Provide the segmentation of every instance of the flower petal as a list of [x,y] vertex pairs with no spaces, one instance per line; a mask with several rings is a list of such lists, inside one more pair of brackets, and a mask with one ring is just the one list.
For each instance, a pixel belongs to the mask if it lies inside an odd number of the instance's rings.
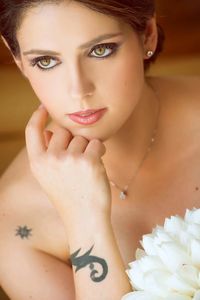
[[192,210],[188,210],[187,208],[185,215],[185,221],[189,223],[191,223],[200,224],[200,209],[193,208]]
[[192,223],[194,224],[188,224],[188,233],[192,235],[191,238],[196,237],[194,238],[200,239],[200,224],[196,224]]
[[139,290],[143,290],[145,285],[144,277],[146,273],[151,272],[155,270],[159,270],[164,271],[165,269],[165,267],[161,261],[157,256],[147,256],[143,257],[139,260],[129,263],[130,269],[126,271],[130,279],[132,285],[135,289]]
[[156,296],[159,297],[164,297],[169,294],[169,288],[167,284],[168,281],[171,275],[169,272],[162,270],[152,270],[154,271],[150,271],[144,275],[144,291],[151,293]]
[[190,264],[191,264],[191,259],[181,246],[180,244],[174,241],[175,242],[170,242],[164,243],[159,247],[158,247],[157,251],[160,258],[166,267],[166,268],[172,272],[176,271],[181,265]]
[[199,287],[199,271],[195,266],[189,265],[182,265],[177,271],[178,276],[181,278],[190,285],[196,289],[200,288]]
[[139,248],[137,248],[135,254],[136,259],[138,260],[145,256],[146,256],[146,254],[144,250]]
[[164,228],[168,233],[172,234],[172,236],[178,237],[181,231],[185,231],[187,226],[186,222],[180,217],[178,216],[173,216],[170,218],[166,218],[165,222],[164,223]]
[[[151,295],[150,293],[143,292],[139,292],[135,291],[137,292],[132,292],[127,294],[123,296],[121,300],[164,300],[159,297],[155,297],[155,295]],[[187,299],[179,299],[182,300],[189,300]],[[177,300],[179,300],[178,298]]]
[[166,300],[192,300],[192,298],[188,296],[182,295],[175,293],[173,293],[169,295],[165,298],[163,299]]
[[154,243],[155,245],[154,240],[154,236],[151,234],[147,234],[145,235],[144,235],[141,243],[147,255],[157,255],[157,253]]
[[171,291],[176,291],[181,294],[192,297],[194,294],[196,290],[194,287],[189,284],[180,276],[176,273],[174,275],[169,278],[168,283],[169,288],[170,286]]
[[200,290],[196,291],[196,292],[194,296],[193,300],[200,300]]
[[196,267],[197,266],[200,267],[200,241],[195,239],[194,238],[191,242],[191,253],[192,261]]

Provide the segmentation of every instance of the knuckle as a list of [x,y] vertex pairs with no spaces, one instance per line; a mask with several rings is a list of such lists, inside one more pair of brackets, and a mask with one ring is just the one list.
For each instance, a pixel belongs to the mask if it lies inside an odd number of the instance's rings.
[[72,137],[72,133],[70,131],[63,127],[57,126],[53,131],[55,135],[59,135],[59,136],[61,135],[67,138],[67,139],[71,139]]
[[88,141],[85,137],[78,135],[74,137],[75,142],[76,141],[83,142],[88,142]]
[[56,127],[55,127],[53,131],[54,131],[54,133],[66,132],[65,131],[65,129],[59,126],[58,126]]
[[97,148],[102,146],[102,143],[97,139],[93,139],[93,141],[92,139],[90,143],[92,147]]

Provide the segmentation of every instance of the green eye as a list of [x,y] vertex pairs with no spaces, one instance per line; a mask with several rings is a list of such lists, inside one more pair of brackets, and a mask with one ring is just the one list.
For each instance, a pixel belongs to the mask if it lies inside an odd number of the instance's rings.
[[42,56],[44,57],[38,57],[31,60],[31,64],[33,67],[36,66],[42,70],[48,70],[53,68],[59,64],[59,63],[58,59],[52,57],[46,56]]
[[51,61],[51,59],[49,58],[43,58],[45,59],[41,59],[39,62],[40,65],[44,67],[48,67],[50,65]]
[[106,48],[102,46],[98,48],[93,51],[99,56],[102,56],[105,52]]
[[41,59],[40,59],[37,64],[38,66],[39,67],[43,69],[48,69],[52,68],[56,65],[56,61],[53,59],[49,57],[45,57]]
[[115,43],[107,43],[105,44],[100,44],[94,47],[90,53],[94,53],[96,54],[91,56],[99,58],[104,58],[110,56],[115,53],[118,47],[119,46]]

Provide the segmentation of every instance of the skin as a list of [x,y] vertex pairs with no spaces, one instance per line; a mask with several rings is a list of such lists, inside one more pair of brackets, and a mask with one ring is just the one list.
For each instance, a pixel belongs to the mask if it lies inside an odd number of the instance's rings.
[[[15,59],[17,64],[32,86],[36,94],[56,123],[68,129],[74,135],[80,135],[89,140],[96,138],[106,142],[106,148],[118,148],[118,155],[121,148],[128,148],[132,156],[135,151],[136,145],[144,124],[138,124],[139,117],[144,118],[144,122],[153,122],[155,117],[152,107],[156,106],[155,96],[144,81],[143,61],[146,57],[146,51],[150,49],[155,50],[156,44],[156,38],[155,20],[151,19],[146,35],[138,36],[129,25],[124,25],[109,17],[92,11],[73,1],[69,4],[65,3],[58,5],[44,5],[31,10],[25,18],[17,35],[21,50],[21,58]],[[93,47],[82,50],[77,49],[80,45],[102,34],[122,32],[122,36],[105,40],[99,43],[120,43],[119,51],[109,58],[102,60],[87,55]],[[23,55],[23,53],[35,48],[51,50],[61,54],[55,58],[61,63],[57,67],[46,73],[35,67],[30,66],[29,61],[37,55]],[[104,119],[93,126],[85,127],[72,122],[65,114],[92,108],[104,108],[108,109]],[[145,114],[136,108],[139,101],[147,110]],[[138,152],[142,151],[145,145],[138,145]],[[129,134],[134,137],[131,143],[127,131],[131,128]],[[142,134],[148,137],[151,132],[146,130]],[[146,98],[147,94],[151,99],[150,106]],[[93,51],[92,55],[97,57],[98,53]],[[91,91],[92,96],[84,96]],[[108,49],[103,55],[111,53]],[[29,33],[31,28],[31,38]],[[118,147],[114,147],[117,142]],[[73,23],[77,25],[72,27]],[[134,131],[138,132],[137,136]]]
[[[118,157],[127,157],[127,162],[131,160],[136,162],[133,166],[133,170],[137,168],[145,153],[154,127],[158,106],[157,100],[153,91],[144,80],[143,60],[147,59],[146,52],[150,49],[154,51],[156,47],[157,36],[155,19],[149,21],[146,32],[142,35],[138,36],[129,25],[123,24],[112,18],[92,11],[72,1],[70,5],[66,2],[59,5],[44,5],[31,10],[25,18],[17,35],[21,51],[21,58],[14,58],[19,68],[29,81],[39,99],[44,105],[56,124],[68,129],[74,135],[82,136],[89,140],[96,138],[104,142],[106,153],[103,158],[109,177],[118,182],[122,182],[121,178],[115,178],[116,171],[122,174],[123,182],[127,183],[130,179],[130,175],[126,171],[126,165],[119,163]],[[99,43],[119,43],[118,52],[112,56],[100,61],[97,53],[93,51],[92,55],[97,57],[87,57],[92,47],[82,50],[78,49],[80,45],[96,37],[106,33],[117,33],[122,32],[121,36],[105,40]],[[46,73],[35,67],[30,66],[30,60],[38,56],[32,54],[26,55],[22,54],[32,49],[45,49],[58,52],[56,63],[61,64]],[[102,120],[93,126],[81,126],[68,119],[65,114],[91,108],[103,108],[107,107],[107,112]],[[84,97],[88,92],[92,92],[92,96]],[[102,55],[111,53],[109,49]],[[118,164],[118,171],[113,167]],[[69,26],[74,22],[75,27]],[[32,35],[28,35],[31,29]],[[134,82],[134,90],[132,87]]]
[[[14,170],[22,170],[22,160],[26,171],[28,163],[38,184],[33,181],[28,169],[26,176],[31,192],[32,199],[28,202],[36,208],[36,217],[31,219],[31,224],[15,222],[16,226],[31,228],[34,235],[28,239],[32,248],[38,248],[66,262],[65,248],[67,243],[71,254],[76,253],[81,247],[83,255],[95,244],[92,238],[95,232],[104,232],[103,237],[109,237],[112,242],[108,248],[118,257],[112,231],[113,227],[125,264],[133,259],[133,253],[143,233],[150,231],[155,224],[161,224],[165,217],[174,213],[183,213],[186,207],[198,205],[198,195],[192,194],[199,179],[198,174],[199,155],[197,155],[199,144],[193,143],[198,139],[199,119],[196,113],[199,109],[197,98],[199,81],[192,83],[182,80],[148,78],[144,76],[143,63],[148,49],[155,50],[157,37],[154,17],[150,20],[144,35],[138,35],[127,25],[118,23],[116,20],[89,10],[74,2],[57,5],[43,5],[28,11],[17,34],[22,56],[14,58],[19,68],[29,81],[38,97],[45,107],[41,107],[33,113],[26,128],[26,140],[29,163],[20,158],[4,178],[2,185],[7,186]],[[77,49],[80,45],[104,33],[117,32],[121,29],[124,37],[116,37],[102,42],[115,42],[122,43],[118,52],[114,55],[104,60],[88,57],[85,51]],[[157,118],[159,118],[156,143],[141,169],[136,181],[130,187],[129,201],[125,203],[119,202],[117,189],[110,191],[109,178],[123,186],[127,183],[144,156],[154,129]],[[56,228],[52,225],[52,232],[61,234],[57,240],[43,242],[42,237],[37,240],[38,211],[55,214],[49,206],[49,201],[58,212],[63,225],[56,219]],[[59,66],[49,71],[42,71],[30,65],[30,60],[37,55],[23,55],[32,48],[46,49],[59,52]],[[105,116],[97,123],[92,126],[83,126],[73,123],[64,114],[87,108],[101,108],[108,107]],[[92,251],[91,256],[100,262],[109,256],[106,248],[100,254]],[[49,114],[53,120],[48,129],[53,130],[53,135],[48,132],[44,133]],[[122,261],[118,258],[117,270],[123,269]],[[1,211],[7,211],[11,201],[8,201]],[[158,117],[158,104],[157,93],[159,97],[161,110]],[[20,208],[27,207],[27,201],[24,197],[24,206],[20,201]],[[86,236],[79,235],[83,227]],[[20,189],[21,193],[24,188],[24,179]],[[126,285],[123,277],[118,280]],[[83,239],[89,235],[89,242]],[[190,120],[187,112],[192,112]],[[157,94],[153,91],[152,86],[156,89]],[[48,196],[47,200],[41,190]],[[84,96],[91,92],[92,96]],[[16,206],[13,201],[13,211]],[[84,299],[89,299],[86,295]]]

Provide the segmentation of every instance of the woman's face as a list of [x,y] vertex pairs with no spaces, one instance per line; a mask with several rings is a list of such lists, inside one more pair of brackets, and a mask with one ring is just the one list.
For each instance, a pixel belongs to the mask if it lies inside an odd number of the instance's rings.
[[[144,52],[142,38],[135,33],[130,26],[106,15],[93,11],[77,2],[71,1],[65,1],[58,4],[43,4],[28,10],[17,33],[18,40],[21,52],[21,58],[17,62],[33,88],[37,96],[47,109],[53,119],[60,125],[69,129],[75,135],[82,135],[89,139],[94,138],[105,140],[115,134],[131,116],[137,103],[141,96],[144,85],[144,75],[143,66]],[[71,120],[67,114],[89,109],[101,109],[102,107],[107,109],[102,118],[93,124],[87,125],[79,124]],[[83,45],[104,35],[114,35],[103,38],[84,46]],[[103,45],[97,48],[99,44]]]

